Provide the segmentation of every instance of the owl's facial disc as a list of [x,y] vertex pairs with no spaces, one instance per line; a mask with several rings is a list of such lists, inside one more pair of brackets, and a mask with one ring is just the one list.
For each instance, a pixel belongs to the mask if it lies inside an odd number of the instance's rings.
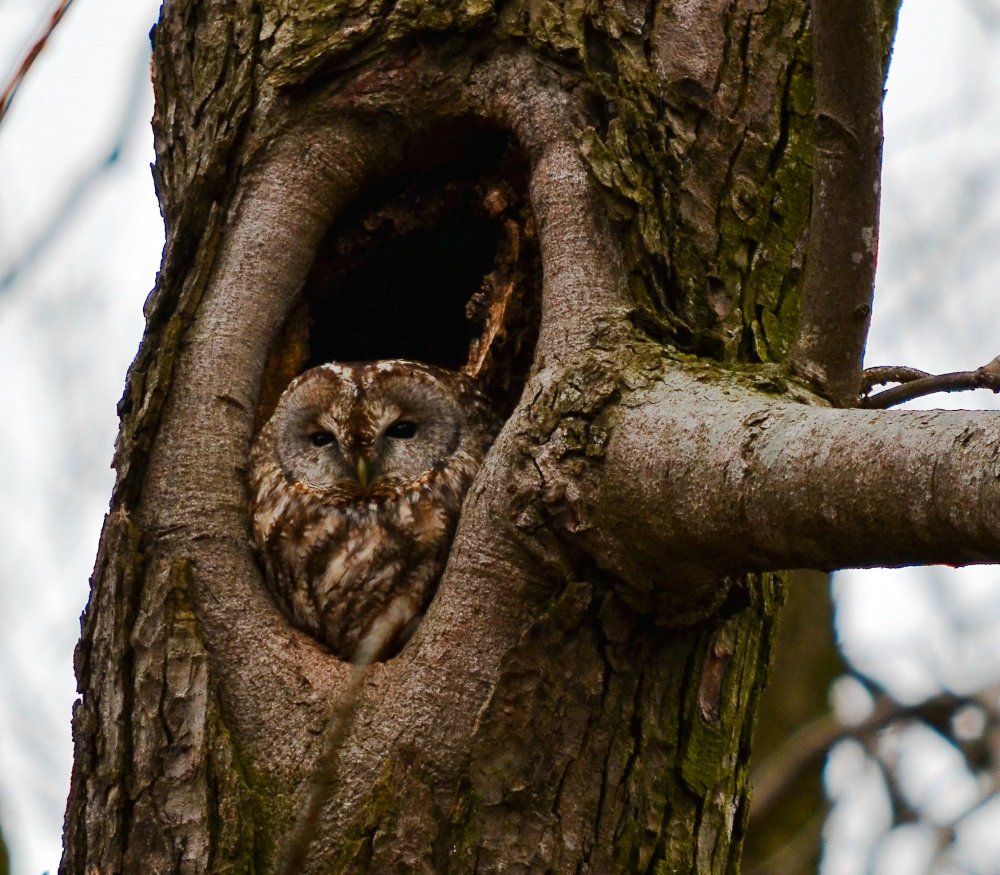
[[442,469],[458,450],[468,423],[462,393],[431,369],[404,362],[382,362],[371,365],[326,365],[305,373],[282,399],[275,444],[276,454],[288,481],[349,498],[361,498],[424,485],[430,472]]
[[373,480],[391,480],[404,483],[414,482],[444,462],[454,450],[457,443],[462,416],[451,401],[439,392],[428,391],[423,385],[395,385],[389,383],[383,397],[371,398],[374,428],[373,455]]
[[349,465],[343,439],[342,429],[331,411],[330,388],[337,388],[314,379],[305,382],[293,392],[290,402],[286,403],[276,438],[277,455],[288,482],[299,482],[316,489],[327,490],[354,479],[353,466]]

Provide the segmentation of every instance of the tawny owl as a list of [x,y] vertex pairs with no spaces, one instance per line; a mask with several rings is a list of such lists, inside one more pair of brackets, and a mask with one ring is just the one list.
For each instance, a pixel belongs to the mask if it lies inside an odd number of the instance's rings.
[[329,363],[307,371],[290,384],[251,449],[250,479],[254,541],[273,595],[293,623],[327,645],[336,656],[359,663],[393,655],[409,637],[426,609],[444,565],[464,497],[497,430],[488,401],[467,377],[455,372],[408,361],[390,360],[356,364]]

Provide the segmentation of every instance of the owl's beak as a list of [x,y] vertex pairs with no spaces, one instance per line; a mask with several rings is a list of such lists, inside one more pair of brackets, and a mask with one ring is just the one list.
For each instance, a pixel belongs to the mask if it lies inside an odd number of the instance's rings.
[[357,458],[356,468],[358,481],[362,487],[366,489],[369,484],[369,480],[371,472],[368,461],[362,457]]

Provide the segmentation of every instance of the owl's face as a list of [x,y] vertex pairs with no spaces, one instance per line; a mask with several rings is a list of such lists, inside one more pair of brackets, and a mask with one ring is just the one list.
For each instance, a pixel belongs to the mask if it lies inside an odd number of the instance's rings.
[[456,385],[446,385],[452,375],[411,362],[385,361],[366,365],[328,364],[312,369],[296,380],[283,396],[273,418],[278,427],[274,437],[278,461],[287,480],[319,491],[336,493],[346,498],[377,494],[410,484],[446,462],[458,449],[468,413]]
[[417,363],[397,360],[352,364],[328,364],[309,370],[290,384],[251,448],[249,474],[253,537],[270,590],[293,623],[327,645],[338,657],[364,662],[394,654],[405,643],[433,595],[464,500],[499,425],[486,398],[466,375]]

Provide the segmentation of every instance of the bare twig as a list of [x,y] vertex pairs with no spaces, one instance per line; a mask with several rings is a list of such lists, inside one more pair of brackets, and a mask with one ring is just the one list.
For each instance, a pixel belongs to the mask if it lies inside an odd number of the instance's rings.
[[860,396],[864,397],[877,385],[882,385],[888,383],[903,383],[931,376],[930,373],[919,369],[905,366],[877,366],[863,370]]
[[[864,390],[859,406],[875,409],[884,409],[920,397],[939,392],[961,391],[986,388],[996,393],[1000,391],[1000,356],[974,371],[948,373],[939,375],[932,375],[915,369],[899,368],[875,368],[864,371],[862,382]],[[899,382],[899,385],[873,395],[866,394],[872,386],[884,382]],[[877,371],[879,375],[868,376]]]
[[881,107],[883,76],[877,0],[812,0],[815,105],[812,207],[798,335],[789,359],[790,369],[809,380],[819,392],[840,406],[854,406],[870,318],[878,228],[879,183],[881,164]]
[[67,11],[72,4],[73,0],[60,0],[51,15],[45,30],[29,50],[11,79],[0,93],[0,124],[3,121],[19,87],[29,70],[46,45],[49,39]]

